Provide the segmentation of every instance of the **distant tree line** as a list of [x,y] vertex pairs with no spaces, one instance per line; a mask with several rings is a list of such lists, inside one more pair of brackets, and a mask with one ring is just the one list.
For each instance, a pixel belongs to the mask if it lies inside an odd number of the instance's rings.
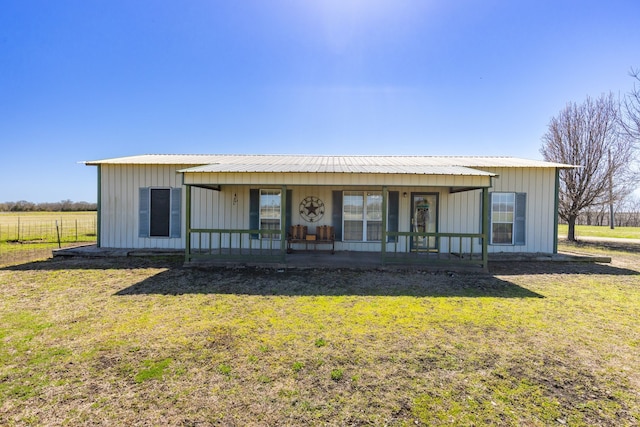
[[[640,198],[636,197],[629,197],[614,205],[614,227],[640,227]],[[610,226],[611,216],[608,204],[601,204],[589,208],[581,212],[576,219],[576,225]],[[567,224],[566,220],[560,218],[560,222]]]
[[76,202],[69,200],[63,200],[59,202],[53,202],[35,203],[23,200],[19,201],[13,202],[0,202],[0,212],[58,212],[97,211],[97,203],[91,203],[83,201]]

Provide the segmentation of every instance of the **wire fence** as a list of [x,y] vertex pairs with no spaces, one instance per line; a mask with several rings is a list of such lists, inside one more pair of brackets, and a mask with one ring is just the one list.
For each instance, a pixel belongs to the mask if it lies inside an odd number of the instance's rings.
[[84,219],[72,218],[65,218],[44,220],[36,218],[19,218],[12,224],[0,224],[0,242],[30,242],[55,243],[59,241],[67,243],[72,242],[87,242],[96,240],[96,236],[97,226],[95,218]]
[[97,230],[96,218],[67,218],[53,219],[31,218],[17,218],[17,219],[8,223],[0,223],[0,267],[15,264],[34,261],[51,257],[53,249],[75,246],[96,242]]

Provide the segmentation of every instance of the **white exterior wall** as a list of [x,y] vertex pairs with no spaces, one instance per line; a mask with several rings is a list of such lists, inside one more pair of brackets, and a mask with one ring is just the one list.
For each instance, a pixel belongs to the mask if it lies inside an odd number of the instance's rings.
[[[489,245],[488,250],[495,253],[502,252],[552,253],[554,249],[555,227],[555,168],[500,168],[494,169],[482,168],[498,175],[492,182],[491,192],[505,192],[526,193],[525,245]],[[481,214],[480,210],[482,195],[480,190],[446,195],[445,203],[441,205],[440,232],[479,232],[481,225]]]
[[[127,248],[162,248],[183,249],[185,245],[186,188],[182,184],[182,175],[175,171],[188,167],[184,165],[120,165],[102,164],[101,169],[101,211],[100,242],[102,247]],[[526,193],[526,246],[489,245],[489,252],[552,252],[554,247],[554,232],[555,168],[508,168],[484,169],[500,176],[492,179],[493,186],[489,191],[520,192]],[[245,174],[196,174],[200,182],[215,184],[226,182],[221,192],[192,187],[192,228],[249,229],[249,189],[254,188],[267,188],[280,189],[282,184],[273,182],[275,176],[267,174],[256,176]],[[402,179],[406,185],[389,185],[387,190],[400,192],[399,231],[410,231],[411,193],[439,193],[438,232],[481,233],[481,189],[451,194],[445,178],[415,175],[399,176],[387,176],[392,183]],[[292,224],[308,225],[311,234],[317,225],[332,225],[332,190],[381,191],[384,177],[359,174],[344,174],[333,177],[326,174],[292,174],[285,180],[292,193]],[[139,187],[182,187],[182,238],[138,238]],[[298,204],[306,196],[316,196],[325,203],[325,216],[318,223],[307,223],[298,215]],[[336,251],[381,251],[381,243],[336,242]],[[447,180],[458,185],[479,185],[487,177],[470,177],[454,176]],[[473,252],[480,253],[481,249],[478,243]],[[420,186],[427,181],[432,185]],[[302,185],[293,185],[289,182],[296,182]],[[247,241],[241,244],[246,247]]]
[[527,194],[526,207],[526,234],[525,238],[526,245],[522,246],[500,245],[489,245],[490,252],[531,252],[552,253],[554,248],[555,224],[556,213],[555,208],[555,169],[551,168],[502,168],[490,171],[497,173],[500,177],[494,181],[492,192],[521,192]]
[[[182,175],[175,172],[183,166],[161,165],[119,165],[101,164],[100,169],[100,247],[115,248],[152,248],[175,249],[184,248],[184,238],[153,237],[149,238],[139,238],[139,187],[149,187],[178,188],[182,187]],[[184,236],[185,194],[182,190],[181,216],[182,220],[182,236]]]

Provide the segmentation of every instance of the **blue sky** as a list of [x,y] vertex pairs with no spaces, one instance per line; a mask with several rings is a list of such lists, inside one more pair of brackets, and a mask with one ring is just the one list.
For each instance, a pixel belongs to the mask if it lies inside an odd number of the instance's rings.
[[580,1],[558,0],[451,0],[254,0],[240,1],[190,0],[173,1],[67,0],[48,1],[4,0],[0,20],[0,201],[96,201],[96,170],[79,161],[151,153],[413,154],[418,155],[506,155],[540,160],[539,148],[548,123],[566,104],[611,91],[621,95],[632,89],[631,68],[640,68],[640,3],[636,0]]

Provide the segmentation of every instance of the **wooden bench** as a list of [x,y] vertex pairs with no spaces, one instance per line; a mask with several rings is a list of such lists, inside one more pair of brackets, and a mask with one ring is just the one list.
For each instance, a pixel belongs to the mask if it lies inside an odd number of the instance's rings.
[[321,245],[331,245],[330,253],[335,254],[335,236],[333,226],[318,226],[316,230],[316,234],[307,234],[307,226],[296,225],[291,227],[287,237],[287,253],[294,253],[293,245],[298,244],[305,244],[305,251],[314,250],[319,250],[317,247]]

